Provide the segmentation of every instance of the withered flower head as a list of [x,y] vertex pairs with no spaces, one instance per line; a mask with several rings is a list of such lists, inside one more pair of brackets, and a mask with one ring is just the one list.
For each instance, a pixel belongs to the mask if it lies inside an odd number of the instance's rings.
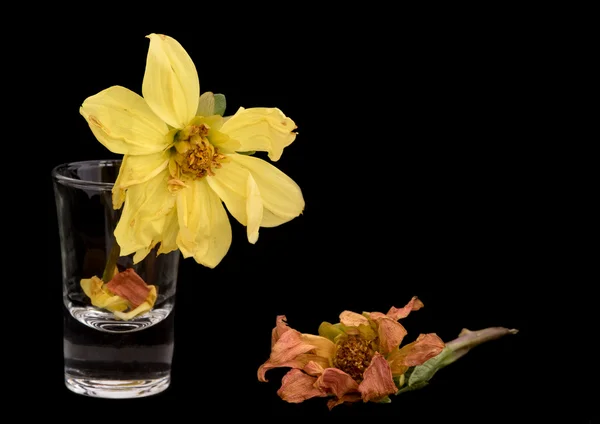
[[404,373],[411,367],[419,365],[441,353],[444,348],[444,342],[435,334],[421,334],[415,341],[399,348],[407,332],[398,320],[423,307],[423,303],[414,296],[404,308],[393,307],[385,314],[378,312],[367,312],[360,314],[346,310],[340,314],[340,323],[334,324],[323,322],[319,328],[319,335],[302,334],[286,325],[286,316],[278,316],[272,335],[271,357],[258,369],[258,379],[265,382],[265,371],[278,367],[288,367],[292,368],[283,378],[278,394],[284,400],[291,403],[298,403],[313,397],[331,397],[327,404],[330,409],[344,402],[369,401],[379,402],[388,400],[387,396],[398,392]]

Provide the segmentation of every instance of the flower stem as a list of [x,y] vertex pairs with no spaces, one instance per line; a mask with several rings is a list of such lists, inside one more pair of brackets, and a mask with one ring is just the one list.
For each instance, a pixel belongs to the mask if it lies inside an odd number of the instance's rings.
[[447,361],[445,361],[444,366],[454,362],[466,354],[472,348],[485,342],[497,339],[508,334],[518,334],[518,329],[509,329],[502,327],[491,327],[476,331],[472,331],[465,328],[461,332],[458,338],[446,343],[446,347],[453,351],[453,355],[451,355]]
[[491,327],[476,331],[472,331],[467,329],[463,329],[457,338],[447,343],[441,353],[425,362],[409,370],[407,381],[401,380],[398,385],[400,388],[396,394],[404,393],[408,391],[420,389],[426,386],[431,378],[441,369],[451,364],[463,356],[474,347],[485,342],[497,339],[505,335],[518,333],[518,330],[501,327]]
[[102,279],[107,284],[114,276],[115,272],[116,262],[120,255],[120,247],[115,239],[109,254],[103,274]]

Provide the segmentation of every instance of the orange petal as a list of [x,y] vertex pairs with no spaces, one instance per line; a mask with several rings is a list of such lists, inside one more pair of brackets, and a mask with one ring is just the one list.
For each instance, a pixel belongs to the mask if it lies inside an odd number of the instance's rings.
[[353,327],[357,327],[360,325],[369,325],[368,319],[362,315],[354,312],[349,311],[345,311],[340,314],[339,318],[341,323],[346,326]]
[[416,311],[425,306],[415,295],[407,304],[407,305],[402,308],[391,307],[387,314],[391,318],[394,320],[398,320],[399,319],[404,318],[409,315],[411,311]]
[[375,353],[369,366],[365,371],[363,375],[364,378],[358,389],[362,396],[363,401],[365,402],[373,400],[376,401],[386,396],[397,392],[397,388],[394,383],[392,377],[392,373],[389,365],[385,358],[380,353]]
[[290,329],[286,322],[287,320],[285,315],[279,315],[276,319],[276,326],[273,328],[272,333],[272,341],[271,346],[272,348],[282,335],[284,333]]
[[145,302],[151,289],[138,274],[131,268],[129,268],[122,272],[118,273],[106,284],[106,288],[116,295],[128,300],[131,304],[133,309]]
[[292,403],[300,403],[308,399],[315,397],[324,397],[328,395],[314,386],[316,378],[308,375],[297,369],[291,369],[282,379],[282,386],[276,393],[285,401]]
[[388,316],[378,312],[374,312],[370,314],[370,318],[376,323],[380,346],[381,353],[388,354],[398,347],[407,333],[406,329],[398,322]]
[[389,361],[393,376],[403,375],[409,367],[420,365],[441,353],[445,346],[444,342],[433,332],[428,334],[420,334],[416,341],[406,345],[397,351],[388,356]]
[[335,368],[327,368],[317,380],[316,387],[327,393],[333,393],[336,397],[340,398],[349,392],[354,392],[358,391],[358,384],[351,376],[339,369]]
[[360,401],[362,396],[358,393],[352,393],[350,394],[345,395],[341,398],[337,399],[330,399],[327,403],[329,410],[333,409],[333,407],[346,402],[350,403]]
[[[287,367],[298,369],[306,369],[309,363],[314,362],[322,368],[330,367],[330,362],[329,360],[318,356],[314,354],[301,354],[296,358],[286,362],[274,363],[269,360],[259,367],[257,374],[258,380],[261,382],[267,382],[265,375],[267,371],[274,368]],[[308,369],[315,370],[314,366],[312,366]]]
[[274,345],[271,352],[270,359],[273,363],[286,362],[295,359],[298,355],[309,352],[315,348],[313,344],[307,343],[303,340],[301,333],[295,330],[290,329],[281,335],[281,336]]
[[267,370],[278,367],[289,367],[302,369],[309,361],[313,360],[323,366],[324,368],[329,366],[335,354],[335,344],[328,339],[324,337],[307,334],[303,334],[287,326],[285,322],[285,316],[282,315],[277,317],[276,326],[272,332],[272,345],[270,357],[258,370],[258,379],[263,382],[266,381],[265,374]]
[[320,364],[314,361],[310,361],[304,366],[303,371],[310,375],[314,376],[318,376],[322,374],[324,370],[324,367]]

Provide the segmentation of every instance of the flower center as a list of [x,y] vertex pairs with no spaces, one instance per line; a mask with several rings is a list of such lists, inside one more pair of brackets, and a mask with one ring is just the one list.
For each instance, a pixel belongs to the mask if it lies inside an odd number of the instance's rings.
[[345,372],[359,383],[362,381],[364,372],[369,365],[375,352],[371,347],[371,342],[365,340],[357,336],[349,336],[348,339],[343,342],[338,346],[335,357],[333,362],[335,367]]
[[210,143],[209,138],[210,127],[203,123],[197,125],[191,125],[182,130],[177,134],[174,145],[175,151],[173,157],[174,164],[170,164],[170,168],[173,178],[178,179],[180,173],[193,178],[193,179],[202,178],[207,175],[214,176],[213,168],[221,168],[221,161],[226,157],[219,153],[217,148]]

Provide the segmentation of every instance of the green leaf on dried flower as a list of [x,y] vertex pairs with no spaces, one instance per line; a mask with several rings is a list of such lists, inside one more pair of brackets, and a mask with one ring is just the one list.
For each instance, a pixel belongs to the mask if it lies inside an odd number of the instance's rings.
[[415,367],[406,374],[411,374],[408,378],[408,384],[395,394],[399,394],[405,392],[422,388],[427,385],[429,381],[437,371],[449,364],[452,360],[454,353],[452,350],[447,347],[443,349],[441,353],[422,364]]
[[224,95],[222,94],[214,94],[214,110],[213,112],[214,114],[223,116],[226,108],[226,100]]
[[337,336],[344,334],[344,331],[338,325],[334,325],[328,322],[322,322],[318,329],[318,334],[323,337],[327,338],[333,342],[335,342]]
[[358,330],[361,337],[366,340],[370,341],[375,339],[376,337],[377,339],[377,335],[376,331],[369,325],[363,324],[358,326]]

